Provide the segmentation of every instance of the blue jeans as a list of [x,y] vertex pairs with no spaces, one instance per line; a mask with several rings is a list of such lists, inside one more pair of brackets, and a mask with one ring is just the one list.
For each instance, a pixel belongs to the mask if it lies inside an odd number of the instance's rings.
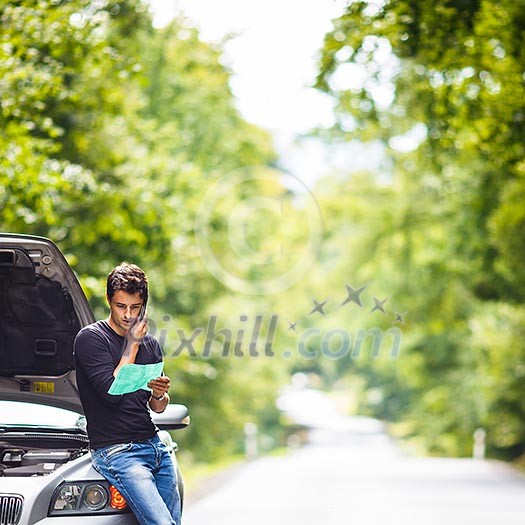
[[181,505],[177,482],[177,475],[167,447],[157,435],[149,440],[112,445],[91,451],[93,467],[106,479],[117,488],[127,502],[140,525],[181,525]]

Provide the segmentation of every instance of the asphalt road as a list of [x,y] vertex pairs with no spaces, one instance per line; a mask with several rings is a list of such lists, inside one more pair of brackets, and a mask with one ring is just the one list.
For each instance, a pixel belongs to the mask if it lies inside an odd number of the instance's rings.
[[216,490],[185,508],[183,525],[348,525],[525,525],[525,478],[502,463],[469,459],[417,458],[404,455],[384,432],[381,423],[370,419],[333,416],[321,423],[311,436],[311,443],[282,457],[267,457],[250,462]]

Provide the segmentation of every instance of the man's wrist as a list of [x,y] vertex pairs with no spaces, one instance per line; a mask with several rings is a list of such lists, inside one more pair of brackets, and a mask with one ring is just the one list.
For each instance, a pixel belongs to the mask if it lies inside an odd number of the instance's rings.
[[165,399],[166,395],[165,391],[161,396],[157,396],[152,393],[151,396],[154,399],[158,401],[161,401]]

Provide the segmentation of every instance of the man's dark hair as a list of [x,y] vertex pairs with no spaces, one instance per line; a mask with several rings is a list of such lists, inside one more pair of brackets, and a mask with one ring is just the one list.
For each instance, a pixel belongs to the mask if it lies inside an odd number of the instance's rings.
[[148,299],[148,282],[147,277],[143,270],[137,266],[126,262],[123,262],[113,269],[108,276],[107,280],[106,293],[111,300],[117,290],[122,290],[131,294],[139,293],[145,304]]

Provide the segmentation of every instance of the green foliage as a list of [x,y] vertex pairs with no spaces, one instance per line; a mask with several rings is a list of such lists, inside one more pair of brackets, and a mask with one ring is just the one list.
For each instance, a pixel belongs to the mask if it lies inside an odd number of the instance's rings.
[[[319,64],[317,87],[335,97],[337,124],[330,130],[317,130],[319,135],[338,140],[381,140],[392,160],[391,180],[384,184],[371,174],[367,183],[351,175],[343,182],[325,181],[323,186],[336,188],[334,194],[323,196],[323,210],[332,219],[333,245],[347,244],[342,254],[342,266],[358,283],[373,278],[409,310],[401,357],[394,366],[371,362],[357,370],[367,377],[369,387],[382,389],[382,401],[373,405],[373,412],[387,418],[408,420],[413,433],[424,438],[431,452],[464,455],[471,454],[472,433],[479,425],[487,429],[490,453],[511,459],[525,451],[525,418],[522,379],[523,348],[520,324],[524,314],[524,241],[525,71],[525,2],[505,0],[496,4],[486,1],[428,1],[394,0],[383,2],[352,1],[326,38]],[[402,145],[411,136],[411,145],[403,149]],[[345,186],[348,196],[338,198]]]
[[[150,314],[159,334],[165,317],[170,333],[164,349],[169,357],[177,347],[176,328],[199,325],[206,317],[205,309],[224,294],[226,289],[207,272],[195,249],[193,235],[195,212],[208,186],[220,176],[243,165],[267,165],[275,160],[269,135],[241,118],[229,87],[230,73],[221,63],[221,48],[200,42],[198,32],[177,19],[164,30],[153,29],[145,1],[93,2],[89,0],[23,0],[0,5],[0,230],[43,235],[56,241],[77,273],[98,317],[105,316],[104,281],[110,269],[124,259],[142,265],[150,277],[152,292]],[[197,459],[210,459],[242,448],[244,422],[254,421],[267,430],[276,425],[274,398],[280,378],[254,363],[244,362],[245,372],[239,373],[240,365],[228,359],[201,360],[184,355],[167,359],[167,369],[173,379],[173,399],[189,405],[194,423],[187,433],[186,444]],[[225,218],[217,221],[217,235],[224,237]]]

